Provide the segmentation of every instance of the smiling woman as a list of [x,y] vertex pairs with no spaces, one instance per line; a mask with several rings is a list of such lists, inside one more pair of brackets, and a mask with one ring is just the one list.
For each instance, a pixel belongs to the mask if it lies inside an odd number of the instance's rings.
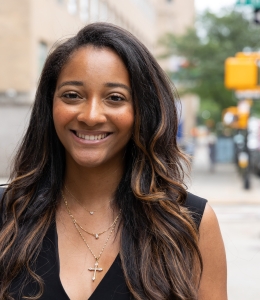
[[10,183],[0,194],[0,299],[83,300],[111,299],[116,300],[144,299],[155,300],[226,300],[226,268],[224,247],[215,214],[205,200],[187,192],[185,187],[183,165],[188,161],[178,148],[176,138],[178,125],[176,99],[172,85],[158,64],[141,42],[127,31],[107,23],[94,23],[85,27],[74,37],[61,44],[49,55],[43,70],[37,92],[29,126],[16,156]]
[[113,51],[109,49],[99,49],[92,46],[86,46],[73,53],[69,61],[62,70],[58,78],[53,104],[53,116],[55,128],[59,138],[66,150],[67,162],[67,169],[69,164],[77,164],[83,166],[93,167],[101,165],[106,168],[110,166],[122,168],[122,160],[126,146],[132,134],[134,119],[134,114],[129,75],[127,69],[118,55]]

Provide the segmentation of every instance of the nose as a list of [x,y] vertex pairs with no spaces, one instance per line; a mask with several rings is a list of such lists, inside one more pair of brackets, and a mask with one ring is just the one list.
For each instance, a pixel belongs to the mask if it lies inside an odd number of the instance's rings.
[[92,97],[94,98],[88,99],[86,100],[80,109],[80,111],[78,114],[77,118],[79,122],[83,122],[87,125],[91,127],[95,126],[99,124],[105,123],[107,120],[105,112],[104,104],[103,104],[101,99],[96,98]]

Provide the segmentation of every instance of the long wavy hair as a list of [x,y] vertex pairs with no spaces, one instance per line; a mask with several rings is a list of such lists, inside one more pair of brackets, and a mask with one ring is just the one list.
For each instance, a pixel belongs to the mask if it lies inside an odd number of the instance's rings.
[[116,204],[122,211],[122,223],[120,255],[126,282],[134,299],[142,300],[146,299],[157,300],[169,299],[190,300],[197,299],[198,286],[202,270],[201,256],[198,247],[198,229],[184,204],[187,195],[184,183],[184,169],[185,157],[178,148],[176,141],[178,118],[175,93],[171,83],[156,61],[143,44],[128,32],[116,26],[106,23],[94,23],[85,27],[75,36],[56,46],[47,59],[40,79],[28,128],[15,158],[9,184],[0,205],[0,221],[0,300],[12,299],[9,290],[13,279],[24,271],[26,279],[35,281],[39,287],[37,295],[33,297],[23,297],[29,299],[39,299],[44,289],[42,280],[34,271],[34,266],[42,246],[43,239],[51,223],[55,218],[56,207],[61,196],[66,165],[64,148],[59,140],[54,127],[52,112],[53,98],[58,76],[73,52],[82,47],[89,45],[99,48],[109,48],[115,51],[123,61],[129,73],[135,112],[135,120],[133,136],[126,149],[125,172],[117,189],[115,197]]

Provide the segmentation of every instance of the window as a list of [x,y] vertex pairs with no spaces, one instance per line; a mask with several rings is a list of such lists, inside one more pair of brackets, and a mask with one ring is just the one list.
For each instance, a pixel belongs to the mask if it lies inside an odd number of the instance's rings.
[[91,22],[95,22],[99,20],[99,1],[97,0],[91,0],[90,5],[90,14]]
[[156,6],[152,5],[152,2],[147,0],[132,0],[135,4],[142,12],[144,14],[152,21],[155,21],[156,17],[155,7]]
[[47,57],[48,51],[48,47],[47,43],[46,43],[42,41],[41,40],[38,44],[38,75],[39,73],[39,76],[42,71],[45,61]]
[[68,12],[71,14],[76,14],[77,12],[77,0],[68,0],[68,5],[67,3],[68,8]]
[[89,20],[89,0],[80,0],[80,19],[84,22],[88,22]]
[[105,1],[101,1],[103,2],[100,2],[100,21],[106,22],[107,20],[108,22],[108,7],[106,2]]

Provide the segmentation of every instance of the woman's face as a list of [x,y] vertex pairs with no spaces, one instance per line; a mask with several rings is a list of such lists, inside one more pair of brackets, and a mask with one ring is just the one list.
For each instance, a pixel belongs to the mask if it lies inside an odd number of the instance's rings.
[[115,52],[108,48],[99,49],[92,46],[86,46],[74,52],[69,60],[62,70],[58,78],[53,103],[53,115],[54,123],[58,137],[66,150],[67,163],[72,162],[85,167],[95,167],[111,163],[122,162],[122,158],[124,154],[125,148],[131,136],[134,122],[134,113],[129,76],[128,72],[124,64],[120,58]]

